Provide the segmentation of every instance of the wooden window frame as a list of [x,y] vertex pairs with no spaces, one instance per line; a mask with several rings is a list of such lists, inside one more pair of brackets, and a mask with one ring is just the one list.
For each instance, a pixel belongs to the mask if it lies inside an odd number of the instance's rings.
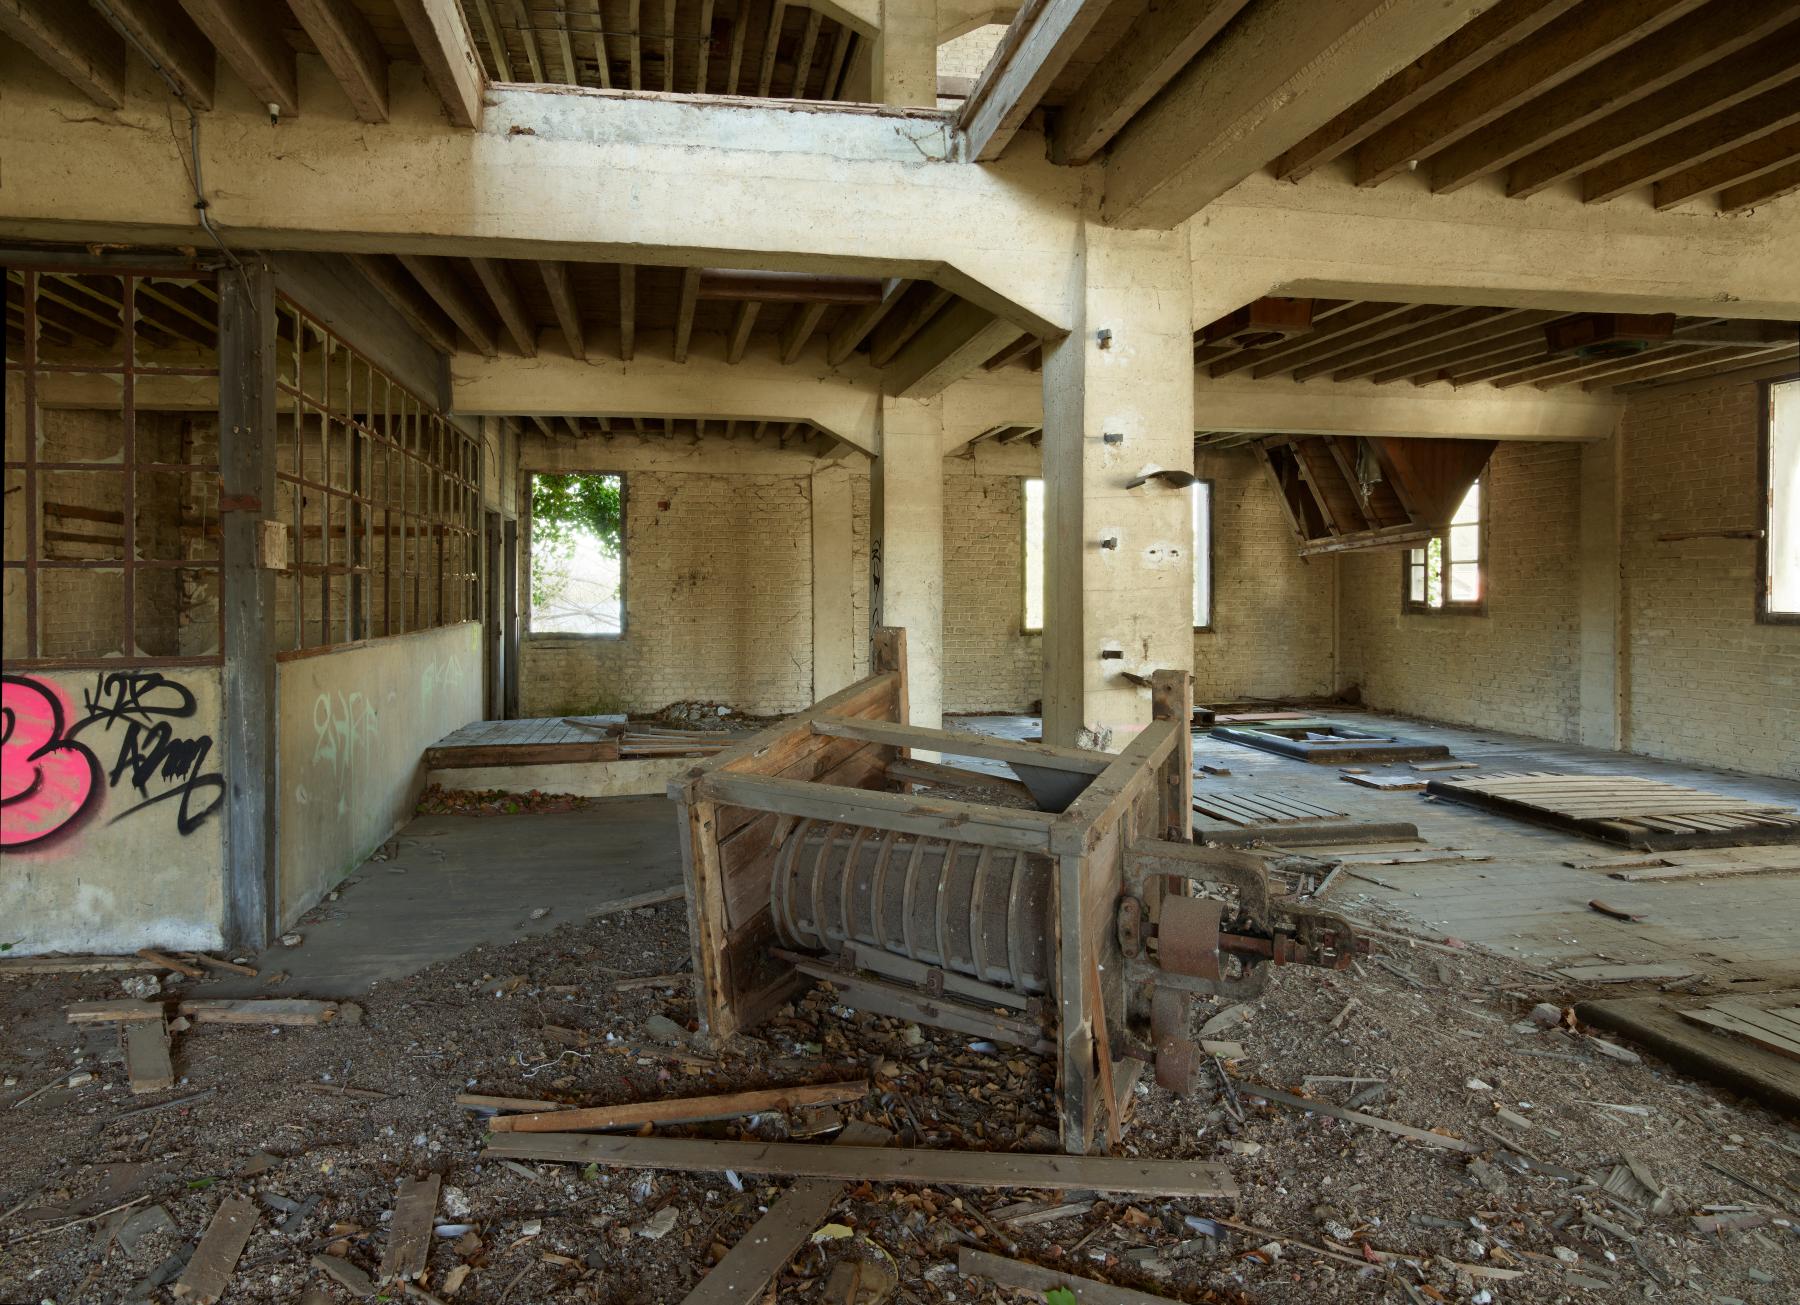
[[[628,535],[630,476],[624,471],[600,469],[577,471],[522,469],[519,491],[522,500],[519,516],[522,523],[520,561],[523,570],[522,637],[532,642],[543,643],[596,640],[610,642],[623,642],[629,633],[628,572],[629,562]],[[587,475],[618,478],[620,487],[619,532],[619,593],[620,615],[619,629],[616,633],[561,631],[534,631],[531,626],[533,611],[530,581],[531,554],[534,526],[532,510],[532,482],[539,475]]]
[[[1208,578],[1207,591],[1207,618],[1204,623],[1196,621],[1193,626],[1194,633],[1216,633],[1214,621],[1216,572],[1214,568],[1215,552],[1213,544],[1216,533],[1214,526],[1214,512],[1216,507],[1215,484],[1211,478],[1196,479],[1195,486],[1204,486],[1207,505],[1206,538],[1203,544]],[[1197,540],[1194,546],[1194,561],[1198,562],[1202,554],[1202,544]],[[1192,516],[1192,505],[1190,500],[1190,521]]]
[[[1440,616],[1486,616],[1489,591],[1491,485],[1484,484],[1486,472],[1472,484],[1481,485],[1477,525],[1479,554],[1476,560],[1479,594],[1476,600],[1452,600],[1449,596],[1449,525],[1435,533],[1428,539],[1401,549],[1399,573],[1402,615]],[[1411,553],[1426,551],[1433,540],[1438,541],[1446,556],[1441,575],[1446,597],[1440,606],[1412,599],[1410,589]]]
[[1758,526],[1755,611],[1757,623],[1773,625],[1800,625],[1800,612],[1774,611],[1769,606],[1772,587],[1770,560],[1771,529],[1775,507],[1772,480],[1771,454],[1773,441],[1773,395],[1775,385],[1783,383],[1800,384],[1800,375],[1765,379],[1759,386],[1757,427],[1758,469],[1757,492],[1760,506]]

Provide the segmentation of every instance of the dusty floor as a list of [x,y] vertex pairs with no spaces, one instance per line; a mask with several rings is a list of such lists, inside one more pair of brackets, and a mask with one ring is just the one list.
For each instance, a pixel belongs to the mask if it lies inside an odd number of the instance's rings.
[[[426,1287],[453,1302],[677,1302],[781,1188],[756,1176],[685,1175],[482,1162],[483,1121],[453,1105],[462,1090],[599,1103],[868,1076],[875,1087],[859,1114],[922,1146],[1050,1150],[1050,1069],[1041,1059],[846,1010],[823,988],[766,1027],[717,1051],[657,1044],[656,1015],[687,1025],[694,1007],[683,985],[614,988],[619,979],[684,970],[690,961],[681,903],[588,918],[580,903],[612,896],[597,880],[568,888],[564,908],[532,922],[533,896],[518,892],[485,926],[517,941],[470,946],[361,995],[362,1022],[279,1030],[204,1024],[177,1039],[175,1090],[132,1099],[109,1029],[77,1030],[62,1019],[68,1001],[123,996],[116,975],[41,978],[0,985],[0,1111],[0,1302],[172,1300],[167,1286],[133,1289],[195,1243],[226,1193],[255,1197],[263,1215],[238,1265],[227,1301],[296,1302],[307,1285],[349,1299],[308,1265],[324,1249],[374,1270],[398,1177],[442,1173],[440,1224]],[[1244,1044],[1227,1068],[1234,1081],[1304,1092],[1481,1146],[1474,1158],[1337,1120],[1205,1090],[1185,1100],[1140,1088],[1128,1149],[1225,1162],[1241,1188],[1237,1200],[1111,1202],[1078,1194],[854,1188],[830,1215],[844,1235],[811,1245],[780,1281],[779,1300],[822,1301],[830,1263],[854,1255],[890,1264],[910,1302],[1023,1300],[957,1274],[957,1247],[970,1244],[1192,1302],[1683,1300],[1787,1305],[1800,1289],[1800,1135],[1778,1118],[1644,1058],[1620,1062],[1583,1033],[1531,1023],[1533,1005],[1574,995],[1548,966],[1629,949],[1557,898],[1548,930],[1506,921],[1493,927],[1495,950],[1386,940],[1358,975],[1278,970],[1267,995],[1208,1035]],[[1544,852],[1460,867],[1383,867],[1377,874],[1463,876],[1430,896],[1360,884],[1333,905],[1372,923],[1445,937],[1445,907],[1470,875],[1535,874],[1558,857]],[[392,883],[372,863],[293,947],[260,961],[296,972],[325,927],[372,929],[364,946],[421,947]],[[510,873],[564,814],[426,818],[483,841],[513,821],[491,864]],[[1368,794],[1382,812],[1405,802],[1442,843],[1497,845],[1490,818],[1401,795]],[[1231,747],[1228,763],[1248,787],[1290,783],[1297,764]],[[43,1084],[86,1072],[95,1081],[20,1100]],[[1359,794],[1327,772],[1293,782],[1338,785],[1359,819]],[[800,1121],[764,1116],[748,1127],[773,1138]],[[1669,911],[1655,946],[1690,936]],[[1694,1220],[1710,1215],[1747,1227],[1701,1232]],[[141,1106],[201,1094],[188,1105],[139,1113]],[[188,982],[200,996],[226,992],[224,982]],[[729,1137],[736,1125],[670,1131]]]

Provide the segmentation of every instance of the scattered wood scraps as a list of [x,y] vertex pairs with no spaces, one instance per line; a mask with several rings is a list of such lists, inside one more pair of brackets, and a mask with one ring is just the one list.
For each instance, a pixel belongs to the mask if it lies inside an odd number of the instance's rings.
[[67,1021],[75,1024],[163,1020],[171,1010],[198,1023],[236,1023],[290,1025],[317,1025],[329,1022],[340,1014],[340,1002],[297,999],[264,999],[230,1000],[187,999],[169,1003],[154,1001],[93,1001],[72,1003],[65,1008]]
[[1392,776],[1358,773],[1340,773],[1340,780],[1362,787],[1383,792],[1390,792],[1422,790],[1426,787],[1426,781],[1415,776],[1396,775]]
[[215,1305],[226,1293],[237,1262],[258,1220],[256,1208],[243,1197],[231,1196],[222,1201],[186,1268],[174,1285],[175,1295],[194,1301],[198,1305]]
[[1762,1008],[1741,999],[1721,1000],[1699,1008],[1679,1011],[1684,1019],[1745,1038],[1789,1058],[1800,1059],[1800,1004],[1790,1004],[1797,994],[1787,993],[1781,997],[1789,1003]]
[[734,1118],[766,1111],[784,1111],[808,1106],[841,1105],[866,1099],[870,1085],[862,1079],[851,1082],[794,1086],[692,1098],[681,1098],[589,1108],[564,1108],[544,1112],[497,1115],[488,1121],[492,1132],[571,1132],[637,1129],[647,1125],[700,1122]]

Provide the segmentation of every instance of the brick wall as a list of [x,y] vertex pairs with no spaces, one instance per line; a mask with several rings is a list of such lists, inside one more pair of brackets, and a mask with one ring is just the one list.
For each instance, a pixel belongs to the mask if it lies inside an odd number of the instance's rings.
[[1637,753],[1800,779],[1800,626],[1759,624],[1755,618],[1756,544],[1744,540],[1710,539],[1658,542],[1658,534],[1706,530],[1741,530],[1761,524],[1758,500],[1759,388],[1755,382],[1725,382],[1703,390],[1642,393],[1627,404],[1621,432],[1623,499],[1621,559],[1626,618],[1627,746]]
[[1297,554],[1295,536],[1268,475],[1253,454],[1229,450],[1202,452],[1196,459],[1196,474],[1213,482],[1212,629],[1195,632],[1195,697],[1198,702],[1327,694],[1332,690],[1334,620],[1332,563],[1327,559],[1304,560]]
[[625,635],[619,639],[526,635],[521,653],[521,713],[526,716],[617,711],[653,711],[682,700],[712,701],[767,715],[796,710],[812,701],[812,651],[810,477],[629,472],[627,480],[625,559]]
[[1401,550],[1341,554],[1341,682],[1359,685],[1370,707],[1565,741],[1579,739],[1578,529],[1580,448],[1572,444],[1502,443],[1482,475],[1486,499],[1486,614],[1401,614]]
[[1041,697],[1043,635],[1023,633],[1023,488],[1019,475],[975,474],[953,459],[947,464],[944,486],[944,710],[952,712],[1023,712]]

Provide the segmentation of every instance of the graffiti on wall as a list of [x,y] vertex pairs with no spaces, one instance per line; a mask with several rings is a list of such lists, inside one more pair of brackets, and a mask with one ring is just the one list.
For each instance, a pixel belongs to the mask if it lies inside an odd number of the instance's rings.
[[97,673],[77,709],[72,709],[55,683],[26,676],[5,675],[0,686],[0,845],[10,850],[47,845],[74,832],[95,815],[109,792],[124,788],[129,804],[109,817],[115,822],[150,808],[173,809],[176,832],[185,838],[201,827],[221,806],[225,792],[224,775],[206,768],[216,742],[210,734],[192,732],[185,724],[197,716],[197,700],[186,686],[149,670]]
[[[373,700],[360,691],[345,692],[320,692],[314,706],[315,745],[312,759],[315,766],[325,766],[336,781],[339,791],[337,809],[340,816],[348,813],[350,782],[359,762],[366,768],[370,760],[373,741],[378,733],[378,717]],[[300,802],[308,802],[310,797],[303,785],[297,792]]]

